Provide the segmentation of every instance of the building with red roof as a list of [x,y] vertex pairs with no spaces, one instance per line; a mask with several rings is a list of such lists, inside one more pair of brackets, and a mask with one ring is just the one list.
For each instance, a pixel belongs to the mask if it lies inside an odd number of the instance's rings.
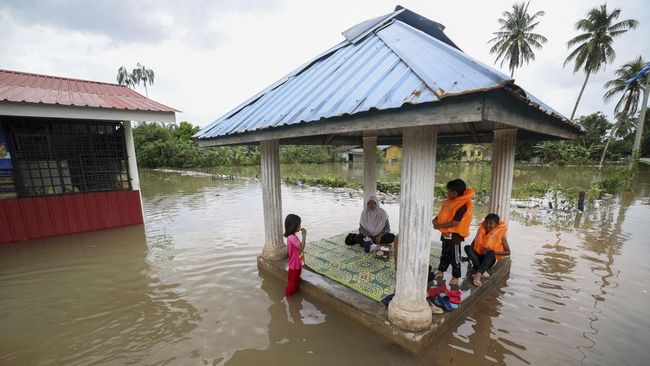
[[150,99],[123,85],[14,71],[0,69],[0,244],[144,223],[131,121],[174,122],[176,110]]

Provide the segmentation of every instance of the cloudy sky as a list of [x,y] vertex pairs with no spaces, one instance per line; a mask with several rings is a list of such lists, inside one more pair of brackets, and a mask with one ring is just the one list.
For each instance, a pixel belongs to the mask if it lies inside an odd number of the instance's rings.
[[[266,0],[229,1],[225,0],[113,0],[99,1],[77,0],[47,0],[39,1],[1,0],[0,5],[0,68],[109,82],[114,82],[118,66],[125,65],[129,70],[139,61],[156,72],[155,83],[148,91],[151,98],[183,111],[178,117],[203,127],[303,63],[343,40],[341,32],[363,20],[391,12],[399,2],[383,0],[354,1]],[[571,68],[562,66],[567,53],[566,41],[576,34],[573,24],[591,8],[600,5],[604,1],[582,0],[531,0],[530,9],[546,11],[536,31],[549,39],[535,62],[516,71],[516,82],[564,114],[569,116],[584,77],[583,73],[573,74]],[[497,29],[497,18],[515,2],[511,0],[472,1],[400,0],[399,4],[445,25],[448,36],[468,54],[490,65],[494,62],[487,43]],[[616,67],[640,55],[650,60],[650,7],[647,0],[618,0],[607,2],[609,8],[622,8],[621,19],[634,18],[640,21],[640,26],[615,40],[616,62],[591,78],[577,114],[584,114],[600,110],[611,116],[614,103],[603,103],[603,83],[612,78]]]

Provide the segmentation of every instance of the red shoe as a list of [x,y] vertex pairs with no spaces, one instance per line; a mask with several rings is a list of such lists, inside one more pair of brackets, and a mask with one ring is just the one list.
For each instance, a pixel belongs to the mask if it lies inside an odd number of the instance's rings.
[[431,297],[435,297],[440,293],[445,293],[448,291],[446,285],[443,283],[437,287],[433,287],[428,289],[428,296]]

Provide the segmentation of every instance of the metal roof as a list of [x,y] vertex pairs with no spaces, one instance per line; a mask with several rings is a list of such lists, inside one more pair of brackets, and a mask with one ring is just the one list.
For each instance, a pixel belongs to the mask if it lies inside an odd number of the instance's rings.
[[[399,20],[400,9],[394,17],[390,14],[361,23],[347,31],[349,37],[357,42],[344,41],[316,59],[306,64],[201,130],[194,136],[200,140],[303,123],[312,123],[321,120],[373,110],[387,110],[409,105],[436,102],[446,97],[480,92],[509,86],[510,91],[518,91],[520,95],[529,105],[561,120],[566,123],[570,123],[566,118],[517,86],[509,76],[468,56],[454,46]],[[359,39],[364,33],[366,38]]]
[[169,112],[173,113],[178,111],[141,95],[128,87],[121,85],[84,80],[37,74],[6,70],[0,70],[0,102],[37,103],[39,104],[102,108],[124,110],[152,111],[157,112]]

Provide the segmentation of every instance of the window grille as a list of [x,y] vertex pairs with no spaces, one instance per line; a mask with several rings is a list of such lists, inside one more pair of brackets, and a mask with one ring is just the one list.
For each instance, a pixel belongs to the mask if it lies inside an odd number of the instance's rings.
[[56,121],[30,118],[3,119],[8,128],[12,149],[17,192],[19,197],[27,197],[88,192],[130,190],[130,184],[124,138],[124,128],[121,122],[61,120]]

